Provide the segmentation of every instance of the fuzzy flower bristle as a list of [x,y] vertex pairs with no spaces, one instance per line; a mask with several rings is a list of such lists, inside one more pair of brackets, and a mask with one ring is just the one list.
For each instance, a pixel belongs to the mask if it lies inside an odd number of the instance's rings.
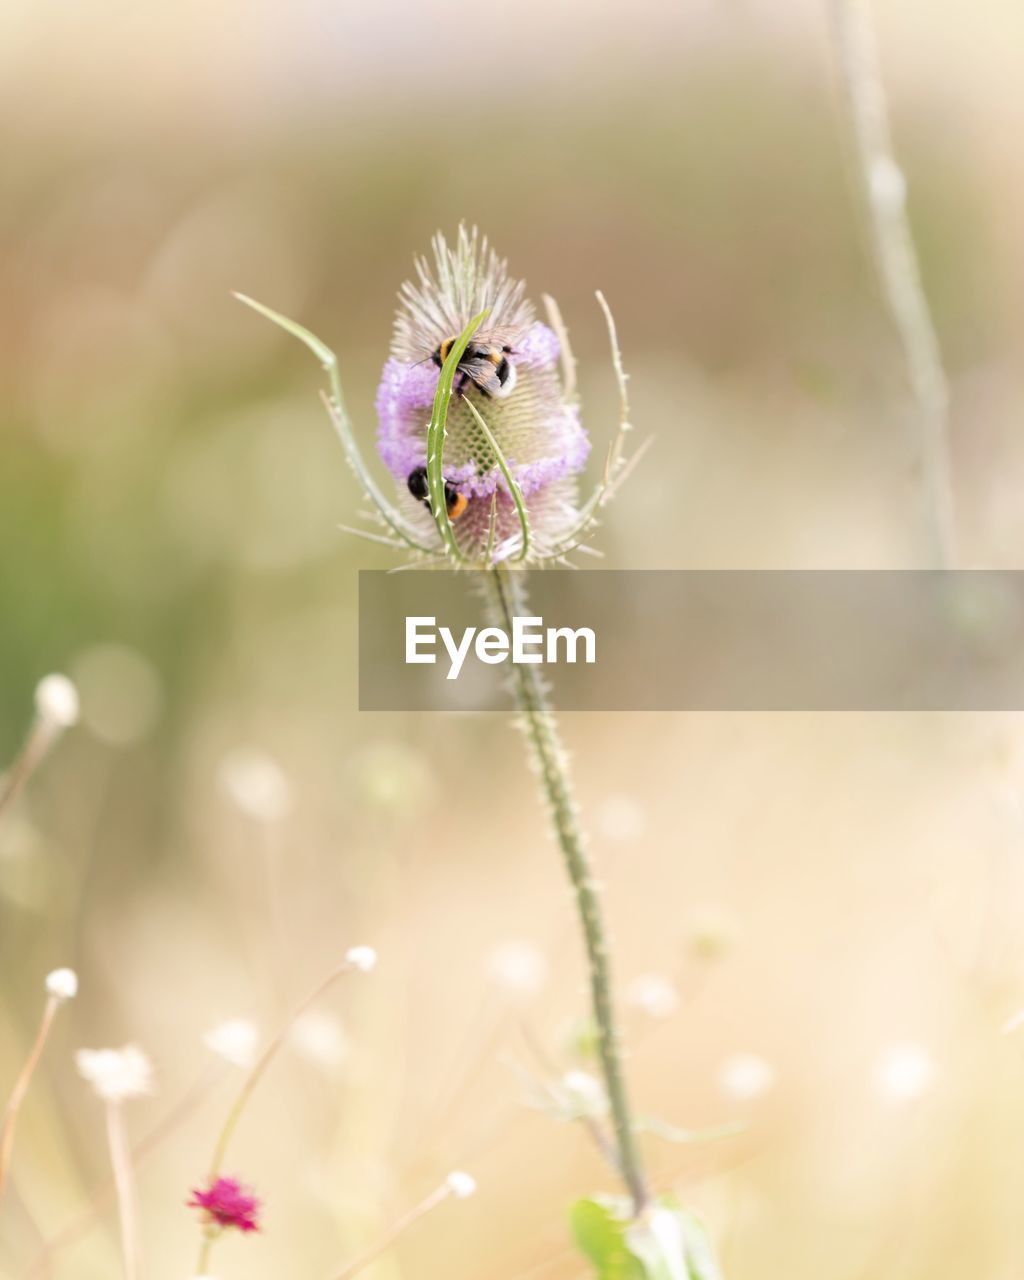
[[566,330],[553,299],[545,297],[549,325],[536,319],[522,282],[514,279],[483,236],[462,226],[452,247],[440,234],[433,241],[433,261],[416,260],[416,279],[402,285],[390,355],[384,367],[376,399],[379,455],[397,483],[397,501],[384,493],[363,458],[345,402],[337,355],[319,337],[294,320],[243,294],[237,298],[302,343],[322,363],[331,390],[324,400],[349,464],[382,531],[349,530],[436,563],[489,568],[506,561],[568,564],[566,557],[589,540],[605,505],[626,475],[625,440],[631,429],[627,385],[612,314],[601,292],[596,295],[606,320],[619,399],[619,424],[593,492],[581,502],[577,482],[591,449],[577,406],[575,370]]
[[400,308],[396,316],[392,352],[397,359],[407,362],[428,360],[441,341],[459,334],[471,317],[486,308],[491,312],[479,339],[498,336],[505,338],[521,334],[534,320],[534,308],[525,298],[525,283],[509,278],[506,261],[501,259],[474,227],[471,231],[460,225],[454,247],[449,247],[441,232],[432,239],[433,264],[425,257],[415,258],[417,282],[405,281],[400,290]]
[[472,356],[460,364],[446,418],[443,463],[444,480],[459,501],[455,537],[464,556],[478,561],[489,544],[497,561],[521,546],[522,525],[500,461],[504,460],[527,506],[535,559],[541,558],[573,525],[578,509],[575,477],[585,464],[591,447],[574,401],[561,382],[561,341],[551,328],[536,319],[522,282],[509,278],[506,264],[477,232],[460,227],[454,248],[440,234],[433,240],[434,264],[417,259],[417,281],[402,286],[390,358],[385,364],[377,397],[379,452],[397,482],[401,514],[425,541],[435,536],[431,514],[414,481],[427,465],[427,430],[440,373],[441,355],[477,313],[489,312],[472,339]]

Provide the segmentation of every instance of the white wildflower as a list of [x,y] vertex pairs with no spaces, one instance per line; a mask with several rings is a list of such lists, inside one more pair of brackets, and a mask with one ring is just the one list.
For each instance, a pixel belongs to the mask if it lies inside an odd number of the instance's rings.
[[154,1092],[153,1068],[149,1058],[139,1047],[130,1044],[120,1049],[80,1050],[74,1056],[79,1073],[89,1082],[100,1097],[109,1101],[118,1101],[145,1095]]
[[36,687],[34,697],[37,714],[46,723],[56,728],[69,728],[77,722],[79,715],[79,698],[75,686],[67,676],[60,674],[51,674],[40,680]]
[[476,1179],[468,1173],[460,1170],[451,1172],[446,1179],[446,1184],[451,1194],[459,1199],[464,1199],[473,1195],[477,1188]]
[[369,972],[375,968],[378,958],[376,950],[370,946],[358,945],[349,949],[346,954],[346,959],[351,966],[361,972]]
[[45,988],[48,995],[60,1001],[72,1000],[77,995],[78,989],[78,976],[71,968],[57,968],[48,974],[45,981]]

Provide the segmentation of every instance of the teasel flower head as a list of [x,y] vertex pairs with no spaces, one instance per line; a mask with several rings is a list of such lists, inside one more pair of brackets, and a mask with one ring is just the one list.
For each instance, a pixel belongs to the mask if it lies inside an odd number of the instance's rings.
[[350,463],[368,498],[381,533],[352,530],[414,554],[421,561],[456,566],[487,567],[500,562],[560,563],[589,540],[603,507],[627,471],[623,448],[630,425],[626,385],[612,316],[600,292],[597,296],[607,321],[620,401],[619,425],[595,491],[581,502],[578,481],[591,449],[576,394],[575,367],[564,325],[555,302],[545,296],[546,320],[539,320],[522,282],[510,276],[506,264],[477,231],[461,226],[452,245],[439,233],[433,240],[431,259],[416,259],[416,279],[402,285],[390,353],[384,367],[376,399],[379,455],[395,484],[396,496],[391,500],[363,462],[344,404],[336,356],[313,333],[239,294],[240,298],[305,343],[320,358],[330,378],[331,392],[325,401]]
[[[478,233],[462,226],[452,247],[440,233],[434,239],[432,260],[416,259],[416,279],[402,285],[390,356],[385,365],[377,397],[380,456],[396,480],[402,513],[427,541],[437,520],[435,494],[427,491],[431,454],[439,447],[449,537],[440,529],[450,559],[480,564],[510,559],[543,560],[564,554],[579,535],[578,476],[590,452],[590,442],[581,422],[567,337],[556,307],[549,303],[547,324],[539,320],[525,294],[525,284],[510,277],[506,264]],[[445,383],[443,365],[476,317],[478,322],[455,366],[442,430],[430,431],[439,387]]]

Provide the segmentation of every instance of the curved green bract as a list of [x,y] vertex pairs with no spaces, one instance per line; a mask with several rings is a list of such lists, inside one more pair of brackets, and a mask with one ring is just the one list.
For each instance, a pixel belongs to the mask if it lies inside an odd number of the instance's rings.
[[408,547],[431,555],[433,549],[419,541],[414,530],[409,526],[401,515],[388,501],[372,477],[361,456],[344,403],[337,359],[333,351],[315,335],[301,325],[246,295],[236,292],[235,297],[301,342],[317,357],[328,375],[331,393],[328,403],[329,413],[351,469],[386,523]]
[[550,554],[557,556],[573,549],[584,538],[595,522],[601,508],[611,493],[613,483],[622,466],[625,436],[632,430],[627,384],[628,376],[624,369],[613,315],[603,293],[599,291],[595,294],[605,319],[620,402],[620,419],[618,429],[612,443],[603,474],[591,496],[579,511],[576,522],[562,537]]
[[525,560],[529,545],[529,527],[527,514],[520,487],[512,475],[506,459],[487,423],[474,405],[468,398],[464,397],[468,407],[485,436],[488,444],[494,454],[500,469],[505,479],[519,518],[522,532],[522,545],[514,560]]
[[427,481],[431,512],[446,550],[455,558],[461,561],[466,559],[458,544],[448,516],[443,475],[443,451],[447,417],[456,371],[473,335],[490,312],[483,310],[471,320],[454,343],[442,367],[433,404],[427,437]]

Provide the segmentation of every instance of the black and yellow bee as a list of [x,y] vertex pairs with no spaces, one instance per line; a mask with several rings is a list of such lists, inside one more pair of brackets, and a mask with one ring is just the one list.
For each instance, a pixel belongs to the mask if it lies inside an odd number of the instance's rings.
[[[468,498],[457,490],[454,485],[446,481],[444,487],[446,507],[449,519],[454,522],[464,513],[468,505]],[[410,493],[430,508],[427,473],[426,467],[419,467],[410,473],[407,482]]]
[[[496,398],[504,398],[511,394],[516,382],[516,369],[507,357],[512,351],[512,346],[481,343],[469,343],[457,367],[456,389],[462,392],[469,381],[487,395]],[[432,361],[440,368],[444,363],[457,339],[449,338],[443,341],[431,356]]]

